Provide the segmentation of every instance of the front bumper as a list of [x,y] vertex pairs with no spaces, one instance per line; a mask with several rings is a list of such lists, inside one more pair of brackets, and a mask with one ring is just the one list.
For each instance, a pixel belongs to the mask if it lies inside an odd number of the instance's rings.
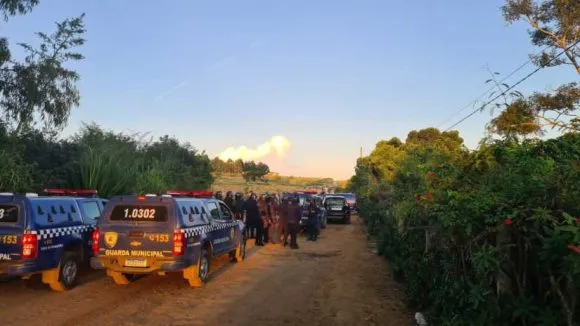
[[101,256],[97,257],[92,257],[90,262],[92,269],[106,269],[118,272],[132,274],[147,274],[159,271],[168,272],[178,272],[193,265],[192,260],[184,258],[179,258],[167,257],[161,258],[147,257],[147,267],[131,267],[125,266],[125,261],[128,259],[145,259],[142,257],[132,257]]

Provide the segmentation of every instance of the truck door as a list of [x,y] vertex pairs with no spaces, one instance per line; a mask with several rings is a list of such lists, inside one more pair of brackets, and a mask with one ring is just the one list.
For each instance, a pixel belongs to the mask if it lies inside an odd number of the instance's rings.
[[233,212],[229,208],[225,203],[219,201],[220,212],[221,218],[220,223],[223,223],[224,227],[226,230],[225,236],[229,239],[225,250],[229,252],[237,247],[238,238],[241,234],[237,223],[232,223],[235,221]]
[[223,221],[219,208],[218,202],[213,200],[206,203],[209,210],[209,213],[212,219],[211,239],[213,247],[213,252],[214,256],[218,256],[222,254],[227,251],[228,245],[228,234],[224,228]]

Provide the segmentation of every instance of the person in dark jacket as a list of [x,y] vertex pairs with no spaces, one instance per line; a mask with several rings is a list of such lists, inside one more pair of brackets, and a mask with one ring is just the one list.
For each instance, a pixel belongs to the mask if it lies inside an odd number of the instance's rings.
[[247,225],[251,228],[256,228],[256,246],[264,246],[263,239],[263,228],[262,217],[260,216],[260,212],[258,208],[257,201],[256,202],[257,197],[253,192],[249,199],[245,202],[244,207],[245,212],[246,210],[246,220]]
[[299,198],[295,197],[289,206],[288,211],[288,227],[290,235],[290,249],[298,249],[299,247],[297,243],[297,237],[298,231],[300,226],[299,225],[302,213],[299,201]]
[[235,194],[234,214],[236,219],[239,220],[243,220],[244,218],[244,201],[242,193],[239,192]]
[[308,223],[308,230],[309,236],[308,241],[317,241],[318,236],[320,228],[319,217],[320,210],[316,205],[315,201],[313,198],[309,200],[308,206],[304,209],[307,209]]
[[232,191],[228,191],[224,200],[224,202],[232,212],[235,212],[235,203],[234,194]]

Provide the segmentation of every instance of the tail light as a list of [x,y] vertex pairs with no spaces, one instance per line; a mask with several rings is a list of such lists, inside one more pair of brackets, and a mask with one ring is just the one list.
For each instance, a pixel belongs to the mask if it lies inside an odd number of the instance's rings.
[[22,259],[33,259],[37,257],[38,251],[38,239],[36,234],[24,234],[22,238]]
[[184,255],[185,247],[185,240],[184,233],[183,233],[179,231],[174,231],[173,242],[173,256],[175,257],[182,256]]
[[100,233],[98,229],[97,229],[93,231],[92,236],[92,250],[94,255],[97,256],[98,256],[99,252],[99,243]]

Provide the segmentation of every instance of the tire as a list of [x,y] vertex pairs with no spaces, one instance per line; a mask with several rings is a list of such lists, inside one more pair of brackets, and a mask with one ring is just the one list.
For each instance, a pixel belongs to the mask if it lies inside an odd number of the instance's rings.
[[61,258],[58,269],[58,281],[49,283],[50,288],[54,291],[61,292],[69,290],[75,287],[78,281],[78,276],[80,268],[80,259],[79,255],[75,252],[64,252]]

